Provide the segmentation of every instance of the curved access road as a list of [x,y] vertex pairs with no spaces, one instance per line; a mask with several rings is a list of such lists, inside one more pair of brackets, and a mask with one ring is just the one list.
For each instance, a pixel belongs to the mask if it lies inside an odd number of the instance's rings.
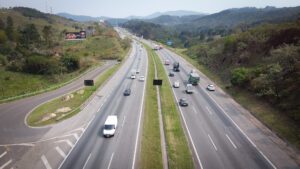
[[[14,144],[19,143],[30,142],[38,140],[46,133],[52,128],[51,126],[39,128],[31,128],[26,125],[24,121],[27,114],[33,109],[37,106],[43,103],[55,98],[76,90],[81,88],[85,85],[83,83],[84,79],[94,79],[97,77],[107,69],[111,67],[117,63],[116,61],[106,61],[105,64],[87,73],[78,79],[56,90],[55,90],[37,95],[7,103],[1,104],[0,105],[0,144]],[[61,133],[67,129],[63,129],[61,130],[57,130],[58,133]],[[57,136],[54,131],[51,137]]]

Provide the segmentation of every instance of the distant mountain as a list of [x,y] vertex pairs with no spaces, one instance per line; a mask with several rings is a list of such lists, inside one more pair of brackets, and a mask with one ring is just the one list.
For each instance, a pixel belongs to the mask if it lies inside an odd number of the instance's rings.
[[160,16],[155,18],[151,19],[144,20],[144,21],[162,25],[175,25],[189,23],[194,20],[198,19],[206,15],[202,14],[199,14],[201,15],[195,15],[179,16],[163,15]]
[[238,8],[225,10],[214,14],[205,16],[197,19],[193,21],[190,26],[192,25],[198,27],[210,27],[210,28],[218,26],[231,27],[238,26],[236,25],[242,24],[253,25],[257,25],[261,23],[276,23],[295,20],[300,17],[300,6],[296,7],[277,8],[268,6],[264,8],[245,7],[247,8]]
[[125,18],[128,19],[151,19],[162,16],[166,15],[171,16],[176,16],[180,17],[190,15],[206,15],[206,14],[198,12],[182,10],[176,10],[178,11],[174,11],[160,12],[156,12],[147,16],[130,16]]
[[57,13],[57,15],[70,19],[81,22],[94,21],[98,21],[108,19],[108,17],[94,17],[82,15],[75,15],[67,13]]

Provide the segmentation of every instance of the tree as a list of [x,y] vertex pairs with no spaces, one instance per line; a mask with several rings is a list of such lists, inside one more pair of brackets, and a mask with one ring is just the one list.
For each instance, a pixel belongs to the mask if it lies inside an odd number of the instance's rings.
[[61,61],[65,67],[66,67],[69,72],[71,72],[80,68],[80,59],[79,57],[66,55],[67,56],[63,56],[61,59]]
[[27,25],[26,25],[24,29],[19,33],[21,33],[20,42],[21,46],[26,47],[24,48],[28,48],[31,45],[38,44],[40,41],[40,35],[34,24],[29,24]]
[[0,30],[5,30],[5,24],[1,18],[0,19]]
[[[4,44],[6,43],[7,39],[7,37],[5,31],[1,30],[0,31],[0,45]],[[0,46],[0,47],[1,47],[2,46]]]
[[6,25],[7,25],[5,31],[7,36],[9,40],[14,41],[15,39],[14,27],[13,20],[11,16],[8,16],[6,22],[7,22]]
[[42,29],[43,37],[48,47],[50,47],[52,43],[52,38],[53,34],[52,27],[50,26],[44,26],[43,31]]
[[241,67],[242,68],[237,68],[232,71],[231,74],[231,83],[234,85],[242,87],[243,86],[248,82],[249,82],[250,78],[250,72],[247,68]]

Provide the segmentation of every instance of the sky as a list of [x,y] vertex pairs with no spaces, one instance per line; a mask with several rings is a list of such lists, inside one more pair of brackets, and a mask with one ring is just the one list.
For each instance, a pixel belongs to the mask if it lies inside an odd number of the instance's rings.
[[262,8],[266,6],[285,7],[289,7],[300,6],[300,0],[83,0],[16,0],[0,0],[0,7],[10,7],[21,6],[33,8],[37,9],[43,12],[51,13],[55,13],[64,12],[77,15],[84,15],[97,17],[100,16],[105,16],[117,18],[122,18],[134,15],[135,16],[146,16],[156,12],[162,12],[178,10],[186,10],[199,12],[211,14],[221,11],[225,9],[233,8],[248,7],[255,7]]

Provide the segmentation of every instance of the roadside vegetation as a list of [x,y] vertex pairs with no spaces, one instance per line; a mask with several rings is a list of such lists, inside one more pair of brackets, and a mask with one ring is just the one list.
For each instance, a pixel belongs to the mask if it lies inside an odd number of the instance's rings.
[[[47,90],[56,88],[62,84],[68,82],[89,69],[99,65],[105,59],[115,59],[122,60],[122,56],[130,46],[129,39],[121,40],[112,27],[106,26],[105,24],[93,23],[86,24],[80,23],[57,16],[43,13],[33,9],[21,7],[16,7],[10,9],[0,8],[0,76],[1,80],[0,87],[0,102],[6,101],[27,96],[46,91]],[[88,39],[80,41],[68,41],[64,40],[65,32],[86,30]]]
[[[163,65],[160,60],[156,53],[150,48],[146,46],[148,53],[149,57],[153,57],[157,66],[158,78],[162,79],[164,83],[160,88],[161,105],[162,109],[162,114],[164,126],[164,130],[166,138],[166,142],[168,159],[168,164],[169,168],[183,168],[187,169],[190,168],[194,168],[193,163],[191,152],[189,148],[187,139],[184,133],[184,131],[181,123],[179,111],[176,105],[174,96],[173,95],[172,90],[169,83],[168,78],[163,67]],[[153,58],[149,58],[150,61]]]
[[84,108],[84,104],[98,88],[102,86],[119,68],[120,64],[117,64],[106,71],[96,79],[94,86],[87,86],[79,90],[57,98],[51,101],[45,103],[33,110],[30,114],[26,120],[28,125],[33,126],[42,126],[51,124],[59,122],[63,120],[71,117],[75,115],[79,112]]
[[299,88],[300,84],[299,76],[300,72],[299,66],[300,60],[300,45],[299,47],[300,30],[299,23],[295,23],[289,23],[274,25],[263,25],[244,32],[237,33],[208,43],[199,44],[185,50],[175,50],[218,83],[240,103],[246,108],[255,116],[272,130],[276,132],[278,136],[286,140],[300,149],[300,137],[298,133],[300,133],[300,105],[299,100],[300,92]]
[[145,105],[144,111],[143,128],[141,146],[141,154],[140,169],[162,169],[163,167],[162,157],[160,132],[159,121],[158,107],[156,91],[156,87],[152,85],[155,74],[154,63],[148,52],[148,75],[147,77]]
[[124,26],[136,34],[159,42],[164,44],[169,40],[173,42],[171,45],[173,50],[177,52],[196,67],[208,76],[228,93],[232,95],[234,99],[246,108],[263,123],[276,133],[280,137],[300,149],[300,103],[300,75],[300,40],[299,7],[285,8],[271,8],[267,7],[262,9],[250,8],[242,8],[234,10],[229,9],[218,13],[205,16],[201,16],[189,23],[180,22],[174,25],[169,25],[169,19],[165,20],[158,20],[164,18],[157,18],[158,23],[154,20],[133,21],[124,23]]

